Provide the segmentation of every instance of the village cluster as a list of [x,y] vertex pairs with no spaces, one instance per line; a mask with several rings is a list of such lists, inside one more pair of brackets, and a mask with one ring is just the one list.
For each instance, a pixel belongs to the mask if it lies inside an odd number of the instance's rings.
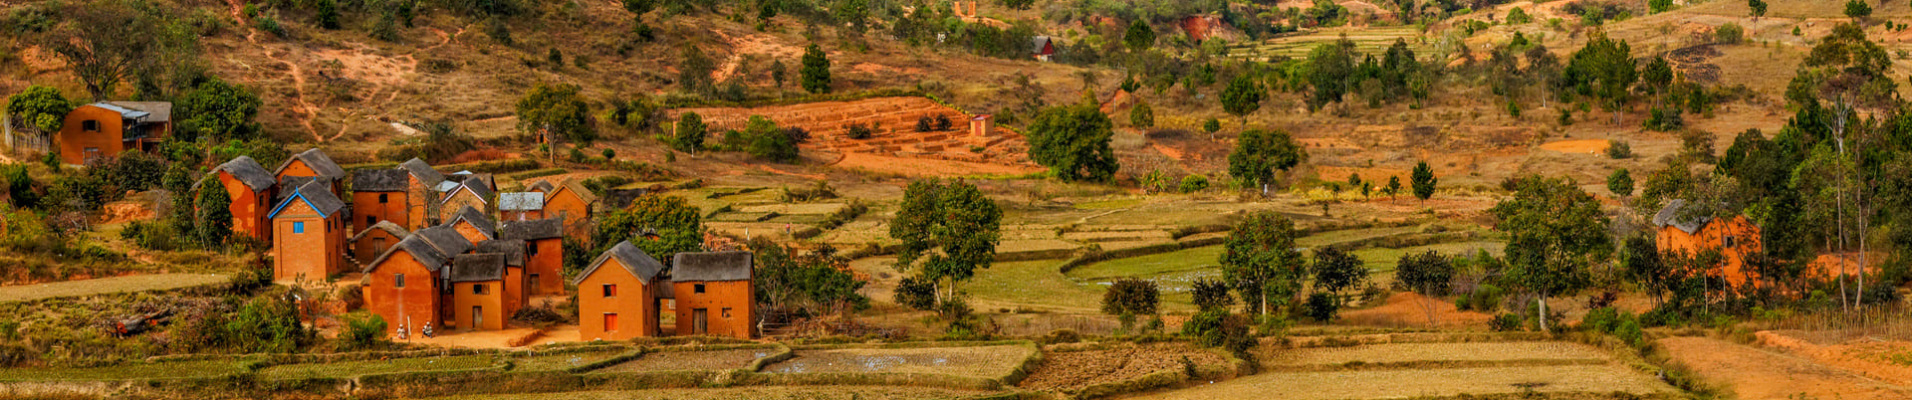
[[[387,320],[390,331],[398,337],[456,330],[497,330],[537,296],[568,296],[562,256],[565,236],[590,234],[591,211],[598,197],[574,181],[529,183],[524,192],[498,192],[493,176],[465,171],[443,174],[417,158],[390,169],[345,170],[316,148],[298,154],[272,170],[243,155],[219,166],[199,184],[220,184],[230,193],[234,232],[269,243],[275,282],[319,281],[342,275],[362,279],[366,309]],[[676,313],[675,335],[723,335],[748,338],[753,335],[752,259],[749,252],[682,253],[671,258],[669,266],[626,241],[615,245],[587,265],[569,284],[577,287],[582,340],[617,340],[660,335],[660,313]]]

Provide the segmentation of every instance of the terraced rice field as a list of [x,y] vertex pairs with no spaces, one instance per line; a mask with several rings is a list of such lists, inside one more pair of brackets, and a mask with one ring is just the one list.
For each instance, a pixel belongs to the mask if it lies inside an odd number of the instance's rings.
[[1319,45],[1336,41],[1344,37],[1356,43],[1356,52],[1362,54],[1380,54],[1398,39],[1407,41],[1410,47],[1418,54],[1424,54],[1433,47],[1417,42],[1423,35],[1419,30],[1412,27],[1394,27],[1390,28],[1370,27],[1357,30],[1341,29],[1327,29],[1286,35],[1255,43],[1246,43],[1230,46],[1228,56],[1237,59],[1247,59],[1265,62],[1275,58],[1286,57],[1299,59],[1306,58],[1309,52]]
[[575,352],[540,355],[527,355],[511,357],[514,371],[549,371],[564,370],[585,365],[619,355],[633,350],[627,349],[612,349],[599,351]]
[[93,279],[0,287],[0,302],[25,301],[49,298],[81,296],[115,293],[174,289],[227,282],[229,276],[214,274],[199,274],[169,273],[123,276]]
[[370,375],[404,372],[460,370],[485,368],[493,366],[493,355],[466,355],[468,356],[403,358],[387,360],[372,360],[325,363],[293,364],[277,365],[261,369],[258,373],[262,379],[273,380],[316,378],[347,378]]
[[1200,366],[1226,363],[1225,359],[1211,351],[1198,348],[1186,343],[1162,343],[1158,344],[1124,346],[1106,349],[1065,351],[1053,351],[1046,353],[1043,362],[1024,380],[1017,385],[1022,388],[1036,390],[1068,390],[1079,389],[1093,385],[1133,379],[1157,372],[1184,369],[1183,359]]
[[1142,399],[1173,400],[1231,400],[1235,399],[1288,400],[1396,399],[1400,398],[1525,393],[1602,393],[1623,392],[1635,394],[1667,393],[1676,390],[1647,375],[1616,365],[1571,365],[1567,366],[1537,366],[1436,369],[1379,370],[1279,373],[1264,373],[1181,390],[1138,396]]
[[744,368],[757,359],[769,356],[776,351],[772,348],[762,348],[704,351],[669,351],[648,353],[636,359],[594,371],[595,372],[643,372],[681,370],[723,370]]
[[195,361],[145,363],[133,363],[115,366],[76,368],[0,368],[0,382],[15,381],[104,381],[209,378],[244,372],[237,361],[227,360],[201,360]]
[[749,399],[754,400],[909,400],[958,399],[997,393],[988,391],[909,387],[861,386],[830,386],[826,387],[758,387],[691,389],[669,389],[618,391],[601,391],[519,394],[494,394],[441,397],[433,400],[709,400]]
[[1269,365],[1290,366],[1321,365],[1344,365],[1350,363],[1405,363],[1439,361],[1508,361],[1531,360],[1603,360],[1608,357],[1596,348],[1576,343],[1536,341],[1532,342],[1443,343],[1409,343],[1377,344],[1338,348],[1306,348],[1277,351],[1263,362]]
[[777,373],[887,372],[892,373],[929,373],[981,378],[996,378],[1008,374],[1030,356],[1033,348],[1006,345],[1002,346],[884,349],[857,348],[839,349],[796,350],[795,358],[765,367],[764,372]]

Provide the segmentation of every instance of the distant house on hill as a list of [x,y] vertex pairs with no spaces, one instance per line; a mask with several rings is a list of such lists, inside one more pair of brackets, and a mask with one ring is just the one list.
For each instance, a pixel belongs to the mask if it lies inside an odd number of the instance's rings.
[[1750,255],[1763,253],[1762,230],[1743,215],[1736,215],[1729,219],[1722,220],[1702,215],[1691,215],[1690,203],[1682,199],[1674,199],[1653,216],[1652,221],[1657,228],[1656,237],[1657,249],[1663,253],[1670,252],[1694,255],[1709,250],[1719,250],[1724,262],[1723,272],[1728,281],[1736,286],[1747,283],[1749,271],[1745,269],[1745,259]]
[[151,151],[156,145],[170,135],[173,125],[170,117],[172,104],[167,102],[99,102],[77,107],[65,116],[61,130],[54,137],[61,160],[64,164],[85,165],[89,160],[115,156],[124,151]]
[[1054,42],[1050,36],[1035,36],[1033,39],[1032,51],[1034,59],[1044,62],[1052,61],[1052,57],[1056,51]]

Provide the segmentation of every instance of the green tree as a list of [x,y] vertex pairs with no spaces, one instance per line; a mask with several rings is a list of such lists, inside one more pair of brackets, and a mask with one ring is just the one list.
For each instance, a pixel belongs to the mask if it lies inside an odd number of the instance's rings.
[[1499,220],[1494,229],[1507,233],[1508,239],[1504,257],[1508,264],[1507,279],[1537,296],[1541,330],[1548,330],[1546,319],[1546,301],[1548,297],[1572,293],[1590,283],[1588,267],[1607,258],[1612,253],[1612,245],[1607,235],[1608,218],[1600,208],[1599,202],[1567,180],[1531,176],[1521,179],[1513,198],[1504,200],[1488,211]]
[[695,154],[697,150],[701,149],[707,135],[707,128],[700,115],[694,112],[686,112],[680,116],[675,124],[674,135],[671,139],[671,147],[680,151]]
[[1413,253],[1402,256],[1397,262],[1396,279],[1399,286],[1416,293],[1424,297],[1422,306],[1429,319],[1430,326],[1437,324],[1433,299],[1449,295],[1452,281],[1456,272],[1456,267],[1449,257],[1433,250],[1429,250],[1422,253]]
[[1112,178],[1119,166],[1110,144],[1113,134],[1113,122],[1100,111],[1096,103],[1084,102],[1079,104],[1047,108],[1038,113],[1028,128],[1029,155],[1032,160],[1048,168],[1059,179],[1066,181],[1106,181]]
[[[647,253],[661,260],[670,259],[675,253],[701,251],[703,242],[703,228],[700,211],[679,196],[645,195],[637,198],[629,207],[598,217],[595,238],[597,242],[596,250],[591,254],[600,254],[620,242],[628,240]],[[652,231],[658,236],[657,240],[632,239],[647,231]]]
[[316,14],[315,19],[316,23],[320,28],[328,30],[340,29],[339,13],[335,0],[316,0],[315,4]]
[[1130,126],[1137,128],[1149,128],[1154,126],[1154,114],[1151,107],[1147,103],[1138,101],[1130,110]]
[[1246,75],[1234,77],[1221,94],[1221,102],[1225,111],[1230,114],[1237,116],[1244,129],[1246,123],[1245,116],[1259,110],[1263,95],[1264,89],[1258,82]]
[[1390,176],[1387,184],[1382,191],[1392,199],[1402,188],[1399,176]]
[[1123,37],[1123,42],[1128,49],[1133,52],[1140,52],[1146,50],[1152,46],[1156,40],[1156,34],[1152,27],[1144,19],[1137,19],[1130,24]]
[[1306,262],[1294,242],[1299,235],[1292,221],[1280,213],[1269,211],[1261,211],[1249,215],[1235,226],[1224,241],[1224,251],[1219,260],[1225,281],[1238,292],[1250,308],[1265,315],[1271,308],[1284,305],[1299,291],[1301,282],[1307,275]]
[[802,87],[810,93],[829,93],[831,89],[832,78],[830,68],[831,62],[819,46],[812,44],[806,49],[802,59],[802,66],[800,71]]
[[218,142],[233,140],[252,140],[263,130],[255,120],[263,104],[262,100],[250,90],[244,87],[230,84],[216,77],[204,82],[175,101],[176,108],[174,116],[177,126],[175,130],[176,140],[187,141],[206,139]]
[[590,107],[580,93],[580,87],[572,84],[561,84],[555,85],[539,84],[516,104],[516,110],[519,122],[519,128],[526,133],[544,136],[551,139],[561,139],[581,143],[585,143],[596,139],[595,132],[590,122]]
[[231,200],[223,185],[201,185],[196,203],[198,209],[199,241],[204,248],[218,248],[224,246],[231,233],[233,216],[230,210]]
[[367,312],[361,311],[347,314],[340,319],[346,329],[341,329],[336,340],[341,344],[340,348],[348,350],[355,350],[375,348],[388,340],[385,339],[388,325],[381,316]]
[[[1156,313],[1159,305],[1160,290],[1153,281],[1131,278],[1122,278],[1111,283],[1110,287],[1104,294],[1102,301],[1101,311],[1106,314],[1122,317],[1127,321],[1134,316],[1152,315]],[[1129,323],[1125,322],[1125,330]]]
[[787,79],[788,67],[780,60],[774,60],[772,65],[770,68],[770,74],[775,84],[775,87],[780,93]]
[[19,126],[28,127],[42,133],[58,132],[62,126],[64,117],[75,107],[73,102],[65,98],[58,89],[49,86],[31,85],[26,90],[8,97],[6,111]]
[[1413,192],[1416,197],[1424,201],[1430,198],[1434,194],[1438,180],[1435,176],[1431,168],[1425,161],[1417,162],[1416,167],[1412,170],[1410,179]]
[[1634,190],[1634,182],[1627,169],[1621,168],[1609,175],[1607,179],[1607,187],[1614,195],[1622,197],[1631,196]]
[[1342,304],[1346,302],[1341,292],[1357,288],[1369,280],[1370,272],[1360,259],[1337,247],[1325,246],[1315,250],[1311,271],[1314,277],[1314,286],[1316,290],[1324,290],[1334,295]]
[[840,258],[815,252],[800,257],[782,245],[761,237],[752,240],[749,247],[755,254],[756,268],[752,278],[758,303],[765,305],[766,313],[773,314],[826,315],[868,306],[868,299],[855,292],[864,285],[847,271],[836,268]]
[[799,159],[797,146],[795,140],[781,129],[772,121],[766,117],[753,115],[748,119],[746,130],[742,133],[747,138],[746,151],[753,156],[781,163],[795,162]]
[[174,17],[166,14],[164,8],[142,0],[101,0],[57,4],[57,23],[37,35],[39,45],[65,61],[68,67],[85,86],[94,101],[112,100],[114,88],[123,80],[151,76],[161,76],[176,68],[190,66],[189,58],[179,56],[194,54],[197,42],[190,30],[178,25]]
[[1754,28],[1756,34],[1758,20],[1766,14],[1768,4],[1762,0],[1748,0],[1748,4],[1751,16],[1753,20]]
[[1274,175],[1276,171],[1286,171],[1308,159],[1308,153],[1301,147],[1284,131],[1266,131],[1257,129],[1245,131],[1238,137],[1236,146],[1228,158],[1230,175],[1247,180],[1260,187],[1265,196],[1268,191],[1268,186],[1275,182]]
[[1850,0],[1845,3],[1844,11],[1844,15],[1854,20],[1863,20],[1869,17],[1874,11],[1867,2],[1863,0]]
[[687,45],[682,52],[679,67],[679,85],[685,92],[702,95],[709,95],[715,91],[715,83],[712,75],[717,66],[715,61],[704,52],[699,45]]
[[1565,81],[1571,83],[1579,94],[1605,100],[1601,105],[1614,113],[1614,124],[1619,124],[1619,113],[1628,100],[1631,88],[1639,76],[1635,62],[1630,56],[1630,46],[1624,41],[1615,41],[1603,34],[1597,32],[1584,47],[1573,54],[1564,73]]
[[1656,306],[1664,303],[1664,295],[1670,288],[1674,272],[1664,260],[1653,240],[1652,236],[1642,234],[1627,238],[1624,243],[1625,249],[1623,264],[1627,277],[1640,284],[1655,300]]
[[890,226],[890,236],[901,242],[897,254],[896,268],[905,272],[915,271],[920,278],[938,287],[947,279],[949,296],[954,296],[956,284],[972,277],[978,270],[990,268],[995,258],[996,247],[1000,241],[1001,209],[975,186],[961,181],[945,183],[935,179],[913,181],[904,193],[905,197]]
[[1316,110],[1327,104],[1340,102],[1348,90],[1348,82],[1355,71],[1354,52],[1355,44],[1346,38],[1332,43],[1324,43],[1315,47],[1310,53],[1308,58],[1307,81],[1313,93],[1307,103],[1311,110]]
[[1197,306],[1199,311],[1206,312],[1213,310],[1225,310],[1234,305],[1234,298],[1229,294],[1230,287],[1223,281],[1207,278],[1198,278],[1192,282],[1190,291],[1193,304]]
[[1214,136],[1221,128],[1219,120],[1214,118],[1209,118],[1204,121],[1202,127],[1203,131],[1209,134],[1212,140]]

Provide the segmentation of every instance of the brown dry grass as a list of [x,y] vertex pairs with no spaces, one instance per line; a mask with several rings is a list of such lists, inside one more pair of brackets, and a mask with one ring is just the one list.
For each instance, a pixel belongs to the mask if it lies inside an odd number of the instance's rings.
[[756,387],[689,389],[667,389],[516,394],[493,394],[444,397],[435,400],[674,400],[725,400],[740,399],[763,400],[917,400],[965,398],[995,393],[991,391],[932,388],[876,386],[831,386],[827,387]]
[[173,289],[226,282],[229,278],[225,275],[209,274],[177,274],[161,273],[157,274],[134,275],[12,286],[0,286],[0,302],[24,301],[48,298]]
[[1080,389],[1088,386],[1137,378],[1155,372],[1184,369],[1183,360],[1198,365],[1210,365],[1227,363],[1221,356],[1185,343],[1166,343],[1141,345],[1124,344],[1114,348],[1106,349],[1074,351],[1046,351],[1042,364],[1017,386],[1035,390],[1057,390]]
[[1577,343],[1542,341],[1527,342],[1437,343],[1402,343],[1376,344],[1347,347],[1306,348],[1277,351],[1262,361],[1267,364],[1290,366],[1347,364],[1352,362],[1371,363],[1402,363],[1440,361],[1503,361],[1526,360],[1602,360],[1608,357],[1601,350]]
[[1810,398],[1855,400],[1912,398],[1912,391],[1851,372],[1819,364],[1805,358],[1711,338],[1697,337],[1672,337],[1657,342],[1674,361],[1691,368],[1710,383],[1725,386],[1740,399],[1748,400]]

